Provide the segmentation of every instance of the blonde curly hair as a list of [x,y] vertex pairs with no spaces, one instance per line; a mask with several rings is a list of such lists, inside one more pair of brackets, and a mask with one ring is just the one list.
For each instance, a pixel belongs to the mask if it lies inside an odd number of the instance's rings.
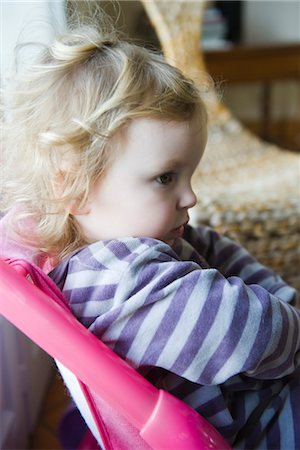
[[[2,210],[7,210],[15,206],[13,229],[26,242],[33,244],[41,251],[61,257],[86,243],[77,223],[69,211],[69,205],[75,199],[83,206],[93,184],[101,177],[114,153],[113,139],[119,130],[132,119],[144,116],[182,121],[190,119],[197,110],[204,121],[206,113],[197,87],[178,70],[165,62],[159,53],[120,39],[115,35],[104,35],[90,25],[69,32],[58,39],[40,55],[39,61],[23,74],[16,76],[6,91],[7,99],[2,122],[3,168],[3,179]],[[25,236],[21,226],[23,218],[32,218],[36,226],[32,237]]]

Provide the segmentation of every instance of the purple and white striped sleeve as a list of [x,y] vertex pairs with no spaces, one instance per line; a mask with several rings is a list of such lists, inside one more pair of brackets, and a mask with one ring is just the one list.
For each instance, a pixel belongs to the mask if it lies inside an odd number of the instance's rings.
[[281,277],[269,268],[258,262],[255,257],[237,243],[209,227],[204,226],[196,228],[187,226],[185,232],[185,236],[187,240],[195,249],[199,253],[205,258],[210,267],[216,268],[227,278],[231,276],[237,276],[243,280],[246,284],[258,284],[282,300],[296,304],[298,294],[296,290],[284,282]]
[[[277,378],[300,371],[300,312],[260,285],[255,284],[247,285],[239,276],[226,277],[215,268],[203,269],[195,262],[182,260],[164,243],[150,239],[129,238],[110,242],[105,249],[112,257],[104,262],[107,271],[110,265],[120,268],[122,273],[113,283],[115,288],[110,300],[110,308],[100,311],[102,302],[94,302],[90,329],[135,367],[154,366],[166,369],[191,381],[205,385],[220,384],[239,373],[262,379]],[[87,288],[89,294],[93,285],[100,297],[103,272],[103,259],[101,263],[101,270],[97,271],[99,257],[95,254]],[[76,293],[85,298],[84,285]],[[113,272],[115,277],[119,269]]]

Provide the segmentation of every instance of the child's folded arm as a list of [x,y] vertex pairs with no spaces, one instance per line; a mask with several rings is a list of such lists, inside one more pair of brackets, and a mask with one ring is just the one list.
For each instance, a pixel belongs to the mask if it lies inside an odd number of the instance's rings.
[[[99,311],[95,311],[90,329],[102,339],[119,354],[137,367],[146,366],[156,366],[164,368],[190,380],[202,384],[220,384],[238,373],[245,373],[250,376],[264,379],[279,378],[299,370],[300,332],[300,318],[299,311],[282,301],[259,285],[246,285],[240,277],[232,277],[226,278],[215,269],[202,269],[194,262],[180,261],[170,247],[159,241],[149,240],[149,246],[142,243],[143,251],[138,250],[140,239],[136,239],[135,256],[130,258],[113,294],[113,305],[111,309],[104,312],[99,301]],[[101,274],[93,268],[94,279],[88,279],[93,286],[101,285]]]
[[258,284],[282,300],[289,302],[296,302],[297,296],[296,290],[284,282],[281,277],[269,268],[258,262],[254,256],[250,254],[247,250],[227,237],[206,226],[194,228],[187,226],[185,236],[188,241],[205,259],[210,266],[215,268],[227,278],[231,276],[237,276],[243,280],[246,284]]

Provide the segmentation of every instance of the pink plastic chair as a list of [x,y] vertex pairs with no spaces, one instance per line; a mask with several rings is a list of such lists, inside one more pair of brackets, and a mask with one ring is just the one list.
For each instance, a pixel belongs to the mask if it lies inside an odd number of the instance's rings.
[[[98,400],[103,401],[119,416],[123,417],[137,433],[142,444],[134,447],[129,444],[122,447],[124,449],[150,448],[159,450],[164,449],[196,449],[201,450],[230,448],[227,443],[212,426],[195,411],[183,402],[165,391],[157,389],[78,322],[69,309],[63,296],[55,284],[39,268],[24,260],[16,260],[6,261],[0,260],[0,313],[56,360],[64,378],[68,386],[80,404],[80,394],[86,406],[79,405],[84,416],[91,428],[99,444],[107,450],[122,449],[112,445],[109,431],[100,414]],[[75,392],[78,387],[80,392],[79,396]],[[73,386],[77,380],[77,388]]]

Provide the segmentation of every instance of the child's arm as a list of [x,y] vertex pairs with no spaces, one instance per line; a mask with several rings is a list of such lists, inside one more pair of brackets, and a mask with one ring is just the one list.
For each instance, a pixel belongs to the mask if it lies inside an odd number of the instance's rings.
[[[123,357],[129,360],[136,367],[157,365],[199,384],[220,384],[236,374],[243,373],[249,376],[264,379],[278,378],[300,372],[300,312],[259,285],[246,285],[240,277],[225,277],[215,269],[202,269],[197,263],[180,261],[171,248],[162,242],[150,239],[129,239],[113,241],[100,247],[90,246],[87,253],[89,260],[81,274],[79,262],[73,264],[66,280],[65,291],[76,314],[83,321],[88,318],[91,330]],[[73,288],[68,291],[68,284]]]
[[231,276],[237,276],[243,280],[246,284],[257,284],[263,287],[281,299],[288,302],[296,302],[297,296],[296,290],[287,285],[278,274],[274,273],[271,269],[259,263],[247,250],[228,238],[221,235],[209,227],[204,226],[196,228],[187,226],[185,232],[185,238],[207,262],[210,267],[215,268],[227,278]]

